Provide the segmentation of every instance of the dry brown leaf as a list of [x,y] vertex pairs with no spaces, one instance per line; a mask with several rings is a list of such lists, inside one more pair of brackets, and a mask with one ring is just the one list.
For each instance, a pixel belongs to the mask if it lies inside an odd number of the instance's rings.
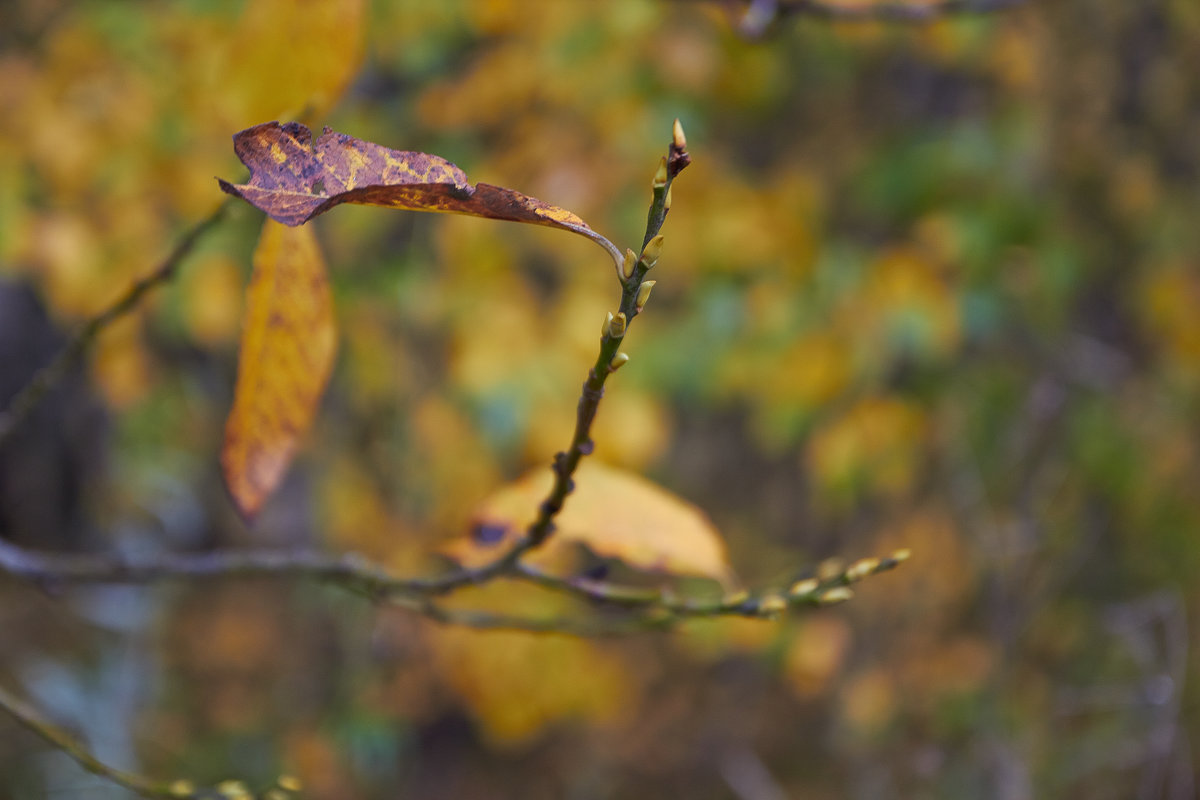
[[[588,460],[581,464],[575,475],[576,486],[556,520],[556,533],[534,556],[538,564],[560,565],[569,560],[565,550],[581,544],[601,557],[618,559],[632,567],[643,570],[712,578],[729,587],[734,582],[723,540],[705,514],[696,507],[636,474]],[[477,566],[493,559],[508,545],[515,541],[533,522],[540,503],[550,492],[553,476],[549,468],[532,471],[493,494],[480,506],[472,535],[451,543],[444,552],[466,566]]]
[[308,228],[288,228],[266,219],[253,260],[253,276],[247,293],[234,404],[227,420],[221,461],[227,486],[240,511],[248,517],[254,516],[285,474],[301,437],[309,428],[333,365],[337,334],[325,265],[313,232]]
[[513,190],[482,183],[472,186],[461,169],[443,158],[426,153],[394,150],[327,129],[314,141],[308,128],[298,123],[265,122],[234,135],[235,152],[252,173],[249,183],[239,186],[220,180],[221,189],[250,203],[285,225],[297,226],[343,202],[424,211],[448,212],[555,227],[583,235],[604,247],[619,265],[623,259],[615,246],[571,212]]

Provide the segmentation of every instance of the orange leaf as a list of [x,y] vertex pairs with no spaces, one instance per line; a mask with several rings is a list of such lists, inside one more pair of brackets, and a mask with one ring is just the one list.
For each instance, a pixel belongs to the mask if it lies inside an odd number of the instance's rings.
[[[734,581],[723,541],[703,511],[640,476],[590,460],[582,463],[575,474],[576,486],[556,520],[556,533],[532,558],[542,565],[559,565],[566,559],[563,549],[582,544],[601,557],[616,558],[637,569],[709,577],[729,587]],[[454,542],[445,551],[447,555],[470,567],[490,561],[527,529],[551,487],[553,475],[548,468],[535,470],[496,492],[478,509],[473,535]]]
[[242,131],[234,135],[235,152],[252,173],[248,184],[234,185],[220,179],[221,188],[261,209],[276,220],[290,226],[298,226],[337,205],[351,203],[424,211],[449,212],[556,227],[585,236],[605,248],[619,265],[623,257],[609,240],[592,230],[581,218],[569,211],[512,190],[483,183],[472,186],[459,167],[433,154],[394,150],[327,129],[313,142],[310,130],[302,124],[269,122]]
[[331,370],[336,346],[336,329],[325,265],[314,234],[309,228],[290,229],[267,219],[253,257],[253,278],[247,293],[235,397],[227,422],[221,460],[226,483],[235,502],[245,516],[253,516],[280,482],[294,454],[298,442],[310,426]]

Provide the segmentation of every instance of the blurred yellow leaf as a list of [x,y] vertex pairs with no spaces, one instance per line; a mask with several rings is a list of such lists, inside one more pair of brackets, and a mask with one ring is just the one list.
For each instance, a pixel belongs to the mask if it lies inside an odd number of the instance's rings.
[[840,669],[848,653],[852,638],[850,629],[845,621],[833,616],[820,616],[805,620],[792,640],[786,653],[784,666],[785,676],[795,693],[803,698],[818,695],[826,686],[831,677]]
[[920,411],[911,405],[893,397],[881,396],[864,399],[814,433],[807,451],[807,463],[825,488],[851,492],[860,487],[884,493],[897,494],[910,486],[915,475],[926,422]]
[[227,421],[221,459],[227,486],[241,513],[252,517],[284,476],[299,440],[310,426],[333,364],[337,334],[325,265],[313,232],[308,228],[288,228],[267,219],[254,256],[254,270],[247,298],[234,403]]
[[498,744],[519,745],[528,741],[547,725],[567,719],[604,723],[617,721],[622,713],[634,707],[635,679],[616,653],[583,640],[557,637],[539,637],[517,632],[484,633],[458,628],[444,628],[431,632],[441,676],[465,703],[490,740]]
[[[557,532],[534,558],[542,563],[562,563],[565,548],[582,544],[598,556],[618,559],[636,569],[708,577],[730,586],[735,581],[721,537],[701,510],[638,475],[589,460],[582,463],[575,476],[576,486],[556,520]],[[473,533],[448,545],[445,554],[468,566],[486,563],[523,533],[535,519],[539,505],[551,489],[553,475],[549,468],[539,468],[493,494],[477,511]]]
[[221,94],[236,124],[286,114],[302,114],[316,118],[324,116],[341,96],[359,69],[363,54],[364,4],[361,0],[249,0],[245,5],[232,36],[227,41],[228,51],[215,65],[213,92]]
[[236,337],[242,302],[241,271],[231,258],[223,255],[212,255],[184,273],[182,277],[183,312],[184,320],[191,335],[199,344],[212,347],[226,344]]

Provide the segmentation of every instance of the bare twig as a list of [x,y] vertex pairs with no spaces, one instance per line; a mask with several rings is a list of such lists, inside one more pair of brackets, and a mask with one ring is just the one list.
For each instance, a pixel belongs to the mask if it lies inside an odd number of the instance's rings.
[[10,439],[48,393],[70,373],[99,334],[109,325],[124,315],[135,309],[149,291],[172,278],[179,265],[191,251],[199,239],[219,222],[229,205],[229,201],[224,201],[214,212],[185,232],[168,255],[154,271],[137,280],[111,305],[85,323],[51,362],[35,374],[31,381],[14,397],[7,410],[0,412],[0,446]]
[[894,568],[908,556],[902,552],[883,558],[862,559],[844,568],[825,569],[820,576],[798,581],[780,591],[766,591],[754,596],[744,592],[712,599],[680,598],[667,591],[624,586],[581,577],[553,575],[517,561],[505,576],[584,599],[600,607],[630,612],[624,616],[598,620],[549,619],[496,615],[485,612],[449,610],[435,603],[434,598],[481,580],[477,570],[451,574],[451,578],[402,578],[357,555],[329,556],[311,552],[256,551],[226,551],[198,554],[176,554],[128,559],[106,556],[44,553],[25,549],[0,539],[0,573],[48,586],[90,584],[146,584],[176,580],[209,580],[243,578],[268,578],[320,581],[374,601],[383,601],[422,614],[442,623],[478,628],[491,628],[584,635],[609,635],[659,629],[686,618],[727,616],[772,617],[790,608],[821,605],[847,598],[839,591],[864,578]]
[[751,38],[761,37],[773,23],[787,16],[794,16],[834,22],[882,22],[915,24],[928,23],[955,16],[982,15],[994,14],[1023,4],[1028,0],[940,0],[936,2],[916,2],[901,0],[878,0],[874,2],[845,3],[828,0],[730,0],[725,4],[732,7],[732,13],[740,14],[737,25],[741,33]]
[[0,687],[0,707],[26,728],[69,756],[88,772],[105,778],[144,797],[155,798],[185,798],[188,793],[178,793],[169,785],[109,766],[101,761],[67,731],[44,718],[41,713],[26,702]]

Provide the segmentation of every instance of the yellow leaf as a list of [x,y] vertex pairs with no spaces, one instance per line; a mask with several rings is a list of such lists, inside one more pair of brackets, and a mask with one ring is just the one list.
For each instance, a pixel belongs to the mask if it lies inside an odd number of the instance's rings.
[[221,459],[228,490],[243,514],[253,516],[282,479],[300,439],[309,428],[332,367],[336,345],[336,328],[324,262],[311,228],[289,228],[267,219],[254,255],[253,274],[247,296],[234,405],[227,420]]
[[[632,567],[643,570],[708,577],[727,585],[735,583],[723,541],[703,511],[635,474],[602,465],[594,460],[583,461],[575,475],[576,488],[556,519],[557,532],[535,556],[543,563],[563,563],[564,550],[581,544],[601,557],[619,559]],[[553,475],[549,468],[539,468],[495,493],[483,503],[476,515],[473,534],[450,544],[445,553],[468,566],[488,562],[526,530],[535,519],[539,505],[551,489]]]
[[235,29],[223,43],[228,49],[214,66],[213,83],[237,124],[289,113],[321,118],[338,101],[362,64],[365,12],[363,0],[252,0],[245,4]]
[[518,632],[480,632],[457,628],[444,628],[431,632],[440,676],[463,702],[492,744],[514,746],[527,744],[548,725],[567,719],[602,725],[616,723],[635,705],[638,693],[636,678],[617,654],[583,640],[560,637],[537,637]]

